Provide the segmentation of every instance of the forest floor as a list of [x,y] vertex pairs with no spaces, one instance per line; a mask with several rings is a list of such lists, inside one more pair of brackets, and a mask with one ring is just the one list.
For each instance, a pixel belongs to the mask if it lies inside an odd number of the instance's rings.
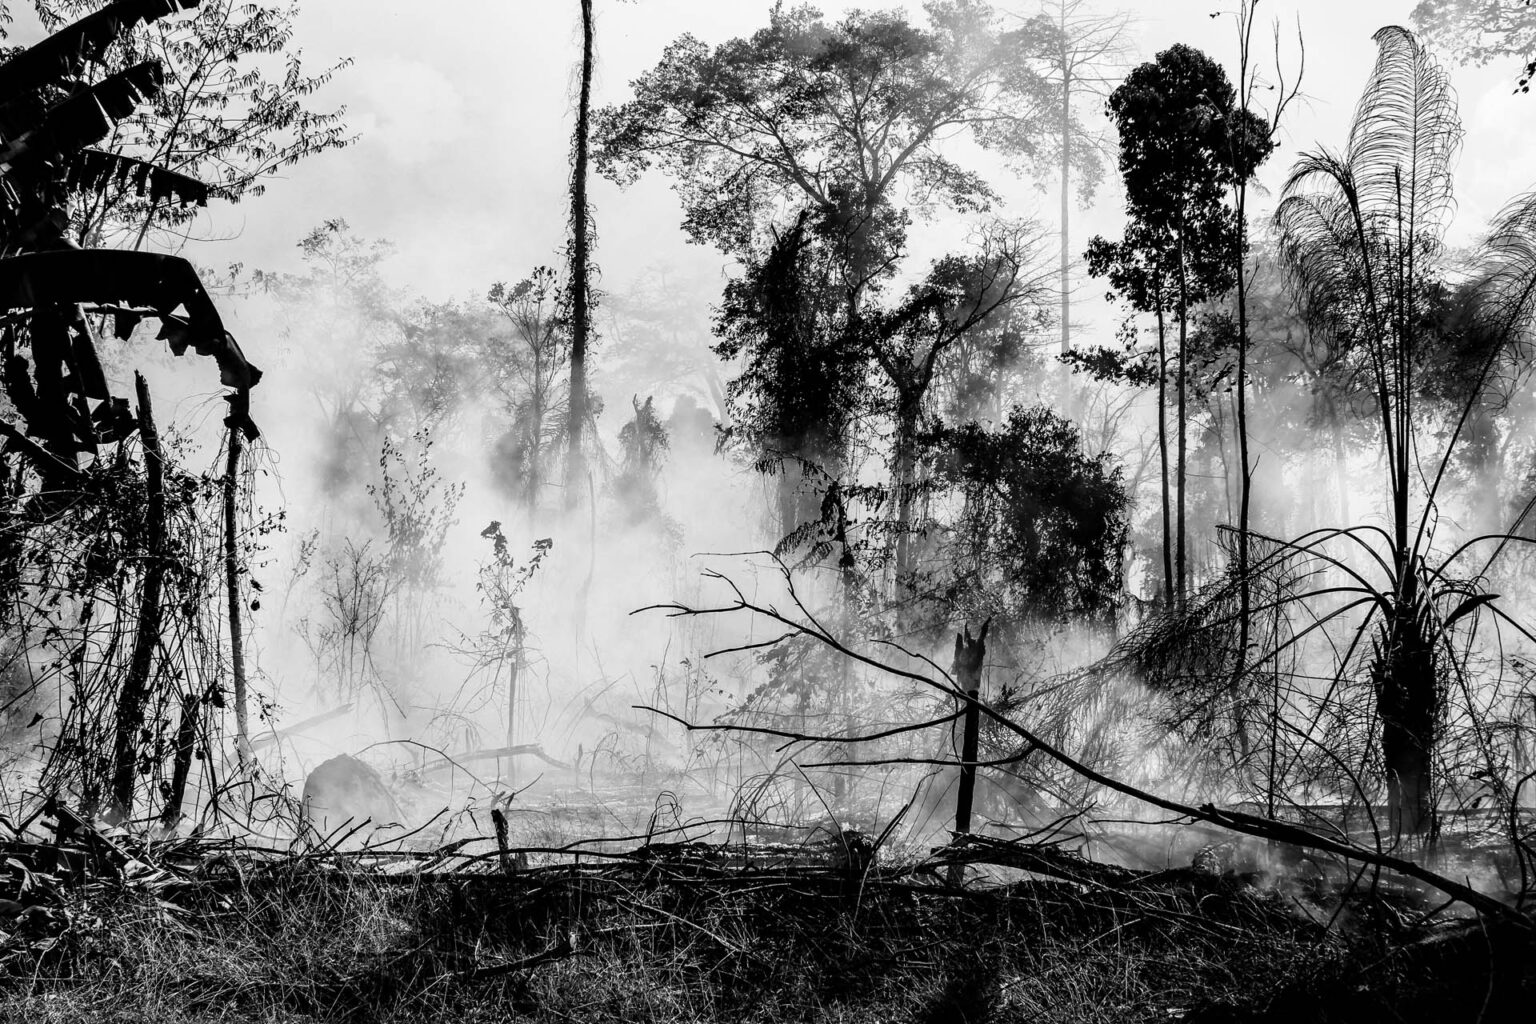
[[157,855],[108,842],[69,857],[12,843],[0,872],[7,900],[0,900],[0,1021],[165,1022],[796,1021],[900,1022],[1059,1021],[1528,1021],[1536,998],[1536,946],[1529,932],[1465,916],[1382,881],[1349,889],[1209,870],[1136,871],[1096,864],[1046,844],[970,849],[967,876],[957,885],[950,865],[930,858],[864,865],[858,858],[753,857],[728,846],[654,842],[629,850],[524,858],[493,853],[437,870],[432,859],[318,853],[277,857],[185,844]]

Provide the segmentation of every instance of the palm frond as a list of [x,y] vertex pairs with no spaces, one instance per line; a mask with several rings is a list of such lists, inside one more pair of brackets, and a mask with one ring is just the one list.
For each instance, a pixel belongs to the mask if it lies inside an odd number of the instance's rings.
[[1499,213],[1476,253],[1476,314],[1481,328],[1491,331],[1505,349],[1524,346],[1536,321],[1536,189],[1512,199]]
[[1437,241],[1452,213],[1451,167],[1463,133],[1448,75],[1408,30],[1388,25],[1373,36],[1379,48],[1377,62],[1356,109],[1346,156],[1359,194],[1361,208],[1421,236],[1428,233]]

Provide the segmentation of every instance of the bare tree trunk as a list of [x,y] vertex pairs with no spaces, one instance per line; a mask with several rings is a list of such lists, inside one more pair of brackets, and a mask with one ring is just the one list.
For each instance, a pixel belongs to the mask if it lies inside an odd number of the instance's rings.
[[1178,274],[1179,294],[1179,337],[1177,393],[1178,419],[1176,465],[1177,517],[1175,584],[1175,603],[1182,610],[1186,599],[1188,574],[1186,544],[1187,534],[1186,482],[1187,470],[1186,436],[1187,420],[1187,384],[1188,298],[1187,269],[1183,252],[1181,231]]
[[[1072,68],[1069,61],[1064,60],[1062,66],[1061,123],[1060,127],[1062,144],[1061,162],[1060,227],[1060,278],[1061,356],[1071,353],[1070,314],[1070,243],[1069,239],[1070,199],[1071,123],[1070,111],[1072,76]],[[1064,361],[1060,368],[1060,384],[1062,407],[1068,417],[1073,418],[1076,404],[1071,393],[1070,367]],[[1065,9],[1061,12],[1064,32]]]
[[118,701],[111,794],[114,814],[123,819],[131,817],[138,764],[139,737],[143,726],[155,651],[159,639],[161,620],[161,598],[165,568],[165,509],[163,457],[154,421],[148,385],[143,376],[135,373],[139,427],[144,453],[147,493],[145,556],[135,642]]
[[573,168],[570,187],[571,211],[570,285],[572,300],[572,340],[567,439],[568,444],[565,486],[565,507],[572,508],[577,504],[579,489],[586,476],[582,438],[588,411],[586,360],[591,330],[590,289],[590,225],[587,190],[590,124],[590,107],[594,52],[594,25],[592,0],[581,0],[583,46],[576,130],[573,141]]
[[[1252,594],[1250,575],[1250,555],[1249,528],[1251,501],[1251,472],[1249,458],[1247,418],[1247,359],[1249,343],[1246,297],[1246,182],[1240,182],[1237,188],[1237,249],[1236,258],[1237,280],[1238,344],[1236,428],[1238,441],[1240,482],[1239,495],[1237,567],[1239,589],[1239,634],[1234,673],[1234,683],[1240,685],[1246,663],[1251,634]],[[1239,714],[1239,727],[1246,746],[1246,722]]]
[[[512,607],[511,614],[515,617],[512,632],[513,647],[510,659],[505,738],[505,746],[509,749],[516,747],[515,715],[520,679],[520,672],[524,658],[524,631],[519,609]],[[516,758],[508,758],[505,774],[501,774],[501,765],[498,763],[498,773],[506,784],[515,784],[516,770]]]
[[1164,602],[1166,607],[1172,608],[1174,601],[1174,573],[1172,557],[1172,534],[1168,446],[1166,422],[1167,359],[1166,350],[1166,328],[1160,295],[1157,301],[1158,362],[1158,440],[1161,474],[1162,555],[1164,571]]
[[1350,525],[1350,506],[1348,490],[1347,465],[1343,434],[1343,427],[1335,407],[1331,412],[1332,424],[1332,440],[1335,474],[1340,505],[1340,525]]
[[239,425],[231,424],[228,429],[228,452],[223,491],[224,536],[223,542],[231,655],[231,666],[236,729],[236,749],[238,762],[243,766],[251,755],[248,723],[247,689],[243,645],[243,628],[239,583],[239,563],[237,545],[237,503],[240,462],[243,446],[243,437]]

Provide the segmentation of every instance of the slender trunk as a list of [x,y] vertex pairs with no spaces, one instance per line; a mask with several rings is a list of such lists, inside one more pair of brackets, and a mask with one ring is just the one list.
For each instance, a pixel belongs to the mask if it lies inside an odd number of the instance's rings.
[[1172,556],[1172,536],[1168,447],[1166,420],[1167,363],[1166,344],[1166,328],[1161,296],[1157,297],[1158,367],[1158,441],[1161,475],[1162,551],[1164,574],[1164,606],[1172,609],[1174,600],[1174,574]]
[[[513,620],[511,635],[512,647],[510,654],[508,694],[506,718],[505,745],[508,749],[516,746],[515,718],[521,670],[524,657],[524,632],[519,610],[514,607],[510,609]],[[515,773],[516,761],[515,756],[510,756],[507,761],[505,774],[501,776],[507,785],[515,783]]]
[[911,534],[916,476],[915,442],[917,426],[917,403],[903,397],[899,401],[896,426],[895,477],[896,502],[895,581],[894,593],[899,603],[905,606],[905,600],[913,593],[913,578],[915,557]]
[[[838,756],[845,760],[852,760],[854,756],[852,739],[856,734],[853,712],[852,688],[853,684],[852,659],[840,658],[838,699],[842,732],[850,740],[841,745]],[[853,635],[857,608],[853,560],[845,538],[843,557],[844,567],[839,574],[841,606],[840,613],[843,635]],[[845,806],[850,796],[850,775],[846,769],[837,771],[833,779],[834,798],[839,807]]]
[[1340,526],[1350,526],[1350,508],[1343,428],[1336,408],[1330,407],[1330,413],[1335,475],[1339,501]]
[[1183,234],[1181,229],[1178,257],[1179,315],[1179,336],[1177,394],[1178,417],[1176,467],[1177,521],[1175,583],[1175,598],[1177,606],[1182,609],[1186,600],[1188,571],[1186,545],[1187,527],[1186,490],[1187,462],[1186,432],[1187,424],[1187,391],[1188,289]]
[[1237,281],[1238,347],[1236,427],[1239,453],[1239,496],[1237,570],[1239,589],[1239,633],[1235,670],[1238,683],[1245,668],[1251,633],[1252,588],[1249,577],[1250,567],[1249,525],[1251,500],[1251,473],[1249,459],[1247,419],[1247,380],[1248,326],[1246,300],[1246,183],[1240,182],[1237,188],[1237,246],[1236,259]]
[[197,718],[201,702],[194,695],[182,695],[182,711],[176,735],[173,770],[169,795],[162,816],[162,823],[167,828],[173,827],[181,817],[186,788],[195,751]]
[[527,480],[524,500],[530,532],[536,529],[539,490],[542,485],[542,467],[545,456],[544,440],[545,430],[544,387],[540,382],[544,379],[540,363],[535,363],[534,391],[531,412],[531,425],[528,439]]
[[[1061,332],[1061,356],[1071,353],[1070,314],[1070,238],[1069,234],[1071,134],[1070,107],[1072,78],[1070,62],[1064,59],[1062,65],[1063,72],[1060,127],[1062,144],[1061,163],[1060,230],[1060,268],[1059,272]],[[1075,414],[1075,402],[1071,392],[1070,368],[1064,361],[1060,367],[1060,386],[1062,407],[1070,419]]]
[[223,540],[228,620],[230,637],[232,682],[236,727],[236,748],[238,764],[244,765],[250,756],[246,676],[245,672],[237,542],[237,503],[240,463],[243,446],[243,436],[238,424],[229,426],[227,465],[223,488],[224,535]]
[[118,701],[111,793],[114,813],[121,819],[131,818],[138,765],[138,749],[150,687],[155,648],[159,640],[161,619],[161,597],[165,567],[165,507],[163,458],[157,434],[147,382],[141,374],[135,375],[138,404],[138,423],[144,452],[147,497],[145,554],[135,642]]
[[594,27],[592,0],[581,0],[583,43],[577,122],[573,144],[573,168],[570,188],[571,210],[570,284],[572,301],[572,347],[567,439],[568,445],[565,486],[566,508],[574,508],[578,501],[580,488],[587,475],[584,463],[582,435],[588,412],[586,360],[591,328],[590,291],[590,227],[587,190]]

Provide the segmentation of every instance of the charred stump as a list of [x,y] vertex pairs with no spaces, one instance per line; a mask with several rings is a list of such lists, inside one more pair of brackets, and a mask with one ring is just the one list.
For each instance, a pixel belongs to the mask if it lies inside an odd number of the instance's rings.
[[[986,638],[990,624],[988,620],[973,639],[967,626],[955,639],[953,673],[958,687],[965,697],[963,715],[959,721],[959,742],[957,746],[961,761],[957,796],[955,830],[958,837],[970,833],[975,788],[980,712],[979,700],[981,672],[986,650]],[[963,865],[955,864],[951,870],[951,881],[958,882],[963,876]]]

